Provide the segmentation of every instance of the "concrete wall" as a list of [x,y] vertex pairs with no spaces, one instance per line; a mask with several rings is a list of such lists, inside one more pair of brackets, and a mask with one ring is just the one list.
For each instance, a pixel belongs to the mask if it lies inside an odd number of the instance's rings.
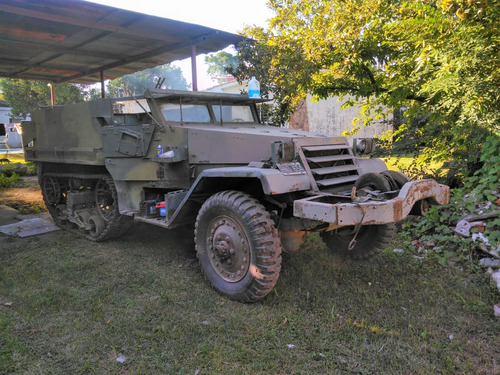
[[[350,131],[352,128],[352,123],[353,119],[361,116],[359,107],[351,107],[344,110],[341,108],[342,102],[335,98],[330,98],[316,102],[312,102],[312,97],[308,95],[304,101],[293,115],[290,121],[290,128],[297,129],[301,129],[331,136],[341,136],[343,131]],[[385,120],[376,121],[367,127],[361,126],[360,130],[353,136],[348,138],[371,138],[375,135],[380,135],[388,130],[392,130],[391,119],[392,121],[392,114]]]

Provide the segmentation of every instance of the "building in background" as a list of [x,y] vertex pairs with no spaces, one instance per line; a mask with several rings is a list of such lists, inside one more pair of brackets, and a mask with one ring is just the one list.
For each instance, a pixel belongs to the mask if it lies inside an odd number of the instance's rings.
[[0,151],[5,150],[9,151],[11,149],[18,148],[22,148],[22,143],[21,128],[20,123],[13,123],[13,119],[11,117],[11,109],[7,102],[3,101],[0,101]]
[[2,100],[0,100],[0,124],[6,124],[12,122],[11,119],[11,109],[7,102]]
[[[352,127],[352,123],[355,118],[361,117],[361,110],[357,107],[350,107],[342,110],[342,102],[336,96],[314,102],[309,94],[306,99],[301,103],[290,119],[289,127],[295,129],[299,129],[331,136],[341,136],[344,131],[351,131]],[[370,126],[361,126],[358,132],[354,135],[347,138],[373,138],[381,135],[389,130],[393,130],[392,119],[392,114],[389,114],[386,119],[382,120],[373,121]]]
[[212,92],[224,93],[237,94],[241,94],[242,91],[247,89],[247,82],[239,84],[235,77],[229,75],[220,80],[224,80],[224,82],[218,85],[212,87],[203,91]]

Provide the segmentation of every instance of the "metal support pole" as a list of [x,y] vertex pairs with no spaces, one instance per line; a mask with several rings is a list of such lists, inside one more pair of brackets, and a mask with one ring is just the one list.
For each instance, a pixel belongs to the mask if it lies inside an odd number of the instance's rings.
[[104,81],[104,73],[101,69],[100,73],[101,89],[101,98],[105,98],[106,97]]
[[196,56],[196,45],[192,43],[191,48],[191,57],[192,77],[192,90],[194,91],[198,91],[197,78]]
[[55,90],[55,85],[52,83],[48,83],[49,88],[50,86],[51,103],[52,106],[56,105]]

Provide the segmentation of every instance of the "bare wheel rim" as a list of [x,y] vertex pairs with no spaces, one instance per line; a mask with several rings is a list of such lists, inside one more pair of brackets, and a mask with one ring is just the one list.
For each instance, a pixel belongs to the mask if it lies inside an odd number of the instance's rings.
[[243,279],[248,272],[251,262],[250,256],[249,241],[243,229],[237,221],[225,215],[221,215],[213,219],[208,226],[209,230],[209,235],[207,238],[207,247],[209,255],[209,260],[214,270],[220,278],[228,282],[237,282]]
[[43,184],[42,188],[45,200],[47,204],[56,206],[60,202],[61,198],[61,188],[59,182],[57,178],[46,176],[43,180]]
[[95,189],[96,203],[99,212],[103,218],[107,221],[111,219],[114,214],[114,206],[115,202],[113,197],[113,193],[110,186],[105,180],[102,179],[97,182]]

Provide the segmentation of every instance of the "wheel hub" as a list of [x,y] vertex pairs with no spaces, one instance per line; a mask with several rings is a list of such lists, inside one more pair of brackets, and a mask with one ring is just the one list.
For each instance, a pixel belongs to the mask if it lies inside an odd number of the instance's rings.
[[237,282],[245,277],[250,265],[250,261],[249,242],[244,231],[237,222],[228,217],[217,217],[210,225],[210,234],[207,240],[208,244],[210,262],[212,263],[213,268],[220,277],[229,282]]
[[221,260],[230,260],[231,254],[232,256],[235,252],[234,248],[225,240],[221,240],[216,242],[215,248]]

